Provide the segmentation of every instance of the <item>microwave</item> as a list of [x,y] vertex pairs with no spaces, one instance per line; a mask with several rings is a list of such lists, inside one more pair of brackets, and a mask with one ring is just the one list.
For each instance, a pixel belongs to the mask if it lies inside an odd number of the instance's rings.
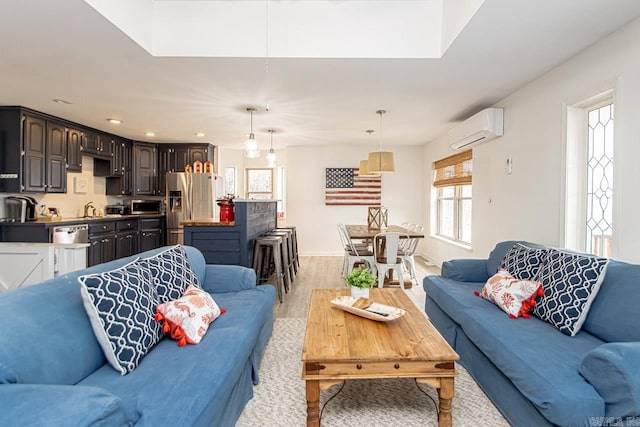
[[162,206],[163,202],[160,200],[130,200],[130,210],[131,214],[135,215],[152,214],[158,214],[162,213]]

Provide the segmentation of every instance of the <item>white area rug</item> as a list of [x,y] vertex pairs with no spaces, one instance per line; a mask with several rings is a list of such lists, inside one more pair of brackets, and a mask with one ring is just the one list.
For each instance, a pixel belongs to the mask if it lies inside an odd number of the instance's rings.
[[[301,377],[302,367],[301,358],[306,319],[277,319],[273,334],[267,347],[260,371],[260,384],[254,387],[254,397],[248,403],[236,426],[241,427],[268,426],[306,426],[305,384]],[[417,389],[415,382],[409,379],[347,381],[343,390],[327,404],[322,415],[321,423],[322,427],[368,426],[437,426],[437,412],[432,401]],[[453,403],[453,426],[484,426],[498,427],[510,426],[462,366],[458,365],[459,375],[456,379]],[[338,391],[341,386],[337,385],[321,392],[321,406]],[[422,384],[422,389],[437,402],[437,391]]]

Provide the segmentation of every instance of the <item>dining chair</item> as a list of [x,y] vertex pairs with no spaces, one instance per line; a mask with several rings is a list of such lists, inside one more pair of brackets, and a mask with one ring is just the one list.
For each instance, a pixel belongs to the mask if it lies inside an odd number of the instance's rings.
[[[399,255],[402,260],[403,267],[410,275],[411,280],[417,283],[417,279],[415,261],[415,253],[419,242],[418,238],[411,238],[407,239],[407,243],[402,248]],[[422,233],[424,230],[424,226],[417,226],[412,230],[417,233]]]
[[396,232],[389,232],[385,233],[380,233],[375,236],[373,247],[376,264],[378,279],[378,287],[383,287],[385,277],[388,271],[393,271],[397,272],[402,289],[405,289],[402,264],[402,260],[399,254],[399,250],[400,240],[409,238],[408,234]]
[[375,259],[373,251],[367,245],[356,244],[350,239],[345,224],[338,224],[339,235],[344,248],[343,277],[345,277],[353,270],[355,262],[365,262],[370,270],[375,275],[377,270],[375,263]]

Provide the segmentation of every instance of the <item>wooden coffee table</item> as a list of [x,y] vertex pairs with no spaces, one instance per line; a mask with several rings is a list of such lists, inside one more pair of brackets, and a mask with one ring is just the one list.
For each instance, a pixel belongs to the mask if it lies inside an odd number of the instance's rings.
[[427,319],[401,289],[371,289],[370,298],[376,302],[405,309],[407,314],[391,322],[379,322],[360,317],[331,306],[330,301],[337,297],[350,294],[348,289],[313,289],[302,355],[303,369],[302,377],[306,382],[307,426],[320,426],[319,409],[320,391],[349,379],[404,378],[413,378],[438,390],[439,400],[438,418],[439,426],[452,426],[451,403],[454,396],[454,379],[457,374],[454,361],[460,358]]

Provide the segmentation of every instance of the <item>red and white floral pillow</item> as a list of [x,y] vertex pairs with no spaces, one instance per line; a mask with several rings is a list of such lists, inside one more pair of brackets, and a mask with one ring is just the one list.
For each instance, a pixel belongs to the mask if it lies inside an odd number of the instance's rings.
[[209,293],[195,286],[189,285],[181,298],[163,303],[157,306],[156,311],[155,320],[161,323],[163,332],[170,335],[174,340],[178,341],[178,346],[183,346],[187,344],[198,344],[206,333],[210,323],[220,316],[225,310],[219,308]]
[[508,314],[512,318],[516,318],[520,317],[529,318],[529,313],[535,305],[537,297],[543,295],[542,283],[536,281],[516,279],[512,276],[504,269],[500,269],[497,273],[488,280],[480,293],[476,291],[475,294],[495,304]]

